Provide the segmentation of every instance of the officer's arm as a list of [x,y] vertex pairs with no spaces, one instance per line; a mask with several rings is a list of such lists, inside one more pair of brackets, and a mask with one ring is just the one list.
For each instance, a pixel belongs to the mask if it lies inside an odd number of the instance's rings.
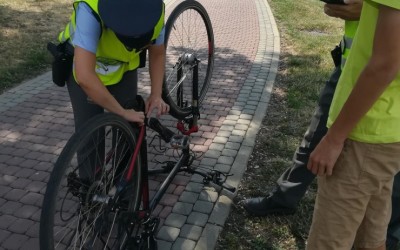
[[149,97],[146,102],[146,113],[149,117],[153,110],[157,108],[157,115],[166,114],[169,110],[169,106],[162,99],[162,88],[165,69],[165,45],[162,44],[158,45],[151,45],[149,48],[149,70],[151,81],[151,93]]
[[163,45],[153,45],[149,47],[149,70],[151,81],[151,93],[152,95],[156,95],[161,97],[163,80],[164,76],[165,68],[165,45],[161,44]]

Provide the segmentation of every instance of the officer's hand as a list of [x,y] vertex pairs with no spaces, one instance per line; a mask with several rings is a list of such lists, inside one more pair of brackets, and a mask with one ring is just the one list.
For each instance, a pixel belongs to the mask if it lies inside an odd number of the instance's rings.
[[165,114],[169,112],[169,105],[165,103],[161,97],[162,96],[152,95],[152,93],[146,101],[146,113],[147,117],[150,117],[153,110],[156,109],[157,109],[157,116],[159,116]]
[[134,122],[138,123],[139,125],[143,125],[145,116],[144,113],[145,112],[138,112],[132,109],[125,109],[123,116],[123,118],[127,120],[127,121]]
[[359,20],[361,12],[363,1],[361,0],[344,0],[345,4],[344,5],[338,4],[325,4],[324,7],[324,11],[328,16],[335,17],[350,21],[355,21]]

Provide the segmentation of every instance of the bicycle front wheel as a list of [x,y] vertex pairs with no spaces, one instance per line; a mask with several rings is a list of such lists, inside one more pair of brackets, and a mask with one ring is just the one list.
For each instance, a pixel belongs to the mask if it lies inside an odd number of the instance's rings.
[[[210,19],[205,9],[199,2],[192,0],[185,0],[174,9],[167,20],[165,37],[166,43],[166,73],[164,81],[163,95],[164,99],[170,106],[170,114],[178,119],[183,119],[193,114],[192,105],[201,106],[207,92],[210,83],[214,61],[214,36]],[[198,81],[197,86],[193,84],[193,67],[198,66]],[[198,92],[197,97],[192,94]]]
[[129,226],[126,219],[127,214],[131,215],[139,209],[140,199],[140,190],[141,160],[139,155],[135,162],[134,171],[130,172],[129,167],[136,144],[136,135],[131,125],[118,116],[111,114],[103,114],[90,119],[82,129],[72,136],[59,156],[49,180],[43,203],[40,225],[40,249],[124,249],[130,238]]

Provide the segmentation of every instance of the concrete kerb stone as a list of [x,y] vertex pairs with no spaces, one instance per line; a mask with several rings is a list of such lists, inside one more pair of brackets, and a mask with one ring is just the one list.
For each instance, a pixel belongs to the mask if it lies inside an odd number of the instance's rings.
[[211,224],[207,224],[204,229],[202,234],[196,245],[195,250],[209,250],[214,249],[218,238],[218,236],[222,230],[222,227],[220,226],[215,225]]
[[183,250],[181,249],[187,250],[194,249],[196,242],[192,240],[184,238],[178,238],[174,243],[172,246],[172,250]]

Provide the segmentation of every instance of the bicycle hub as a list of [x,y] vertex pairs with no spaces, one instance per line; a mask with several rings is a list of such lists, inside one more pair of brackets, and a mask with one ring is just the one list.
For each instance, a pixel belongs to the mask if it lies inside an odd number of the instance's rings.
[[195,55],[190,53],[185,53],[182,57],[182,63],[186,65],[194,66],[198,61]]

